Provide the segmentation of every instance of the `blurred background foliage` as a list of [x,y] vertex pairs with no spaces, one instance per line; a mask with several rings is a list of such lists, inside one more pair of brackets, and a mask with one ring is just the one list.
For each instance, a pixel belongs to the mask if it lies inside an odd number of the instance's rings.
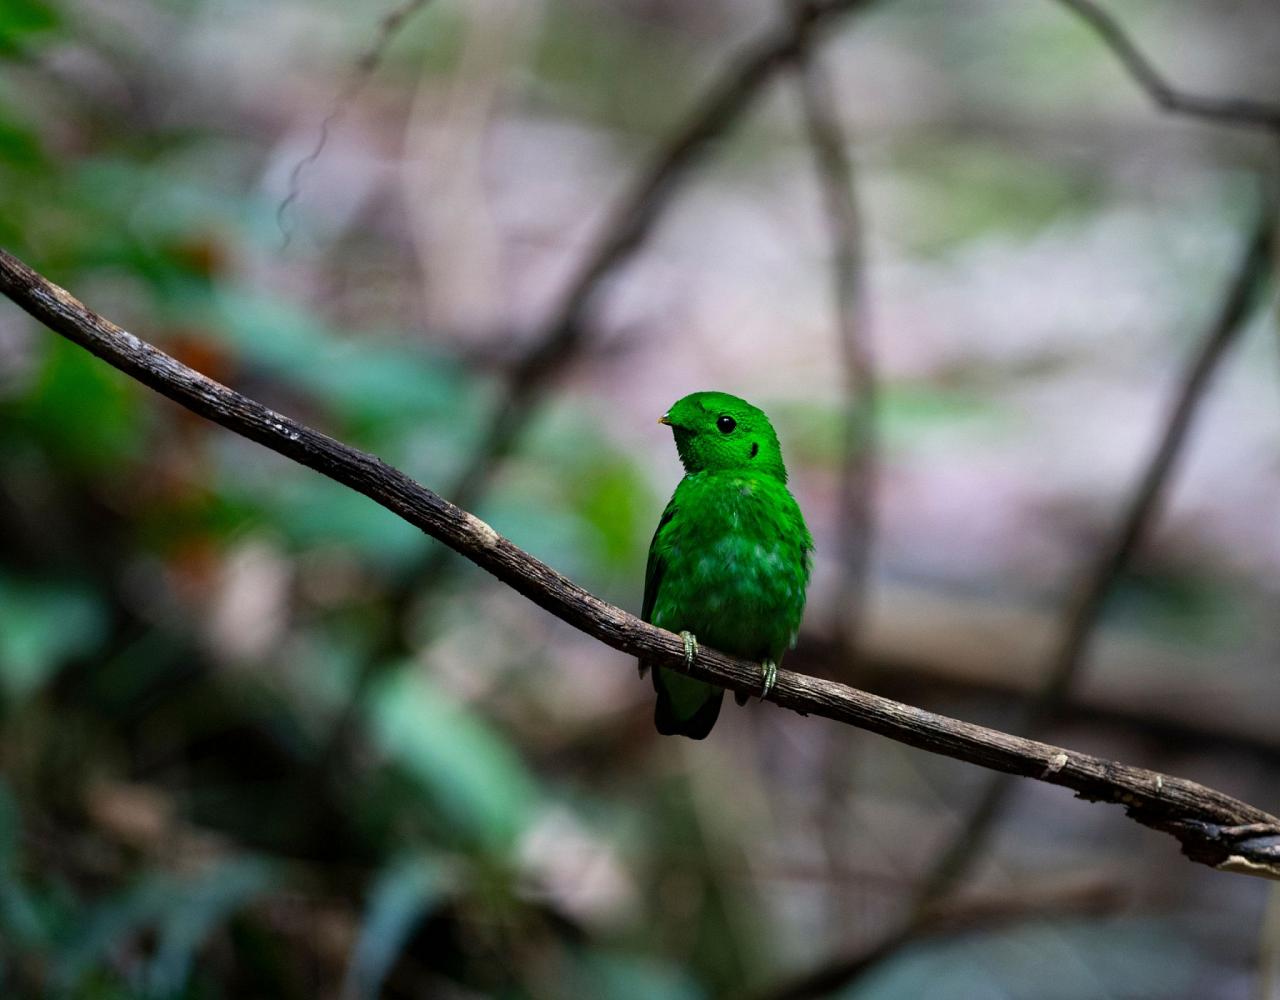
[[[764,707],[728,712],[704,745],[657,739],[647,690],[626,663],[467,567],[438,561],[433,543],[368,501],[177,409],[5,306],[0,316],[0,976],[6,997],[699,997],[752,995],[874,945],[897,920],[985,778],[968,767]],[[885,0],[850,21],[826,49],[866,218],[867,285],[882,388],[870,603],[857,657],[822,650],[844,609],[833,606],[843,379],[829,301],[829,247],[792,78],[782,72],[765,102],[719,145],[640,255],[604,287],[585,346],[561,372],[477,507],[498,529],[603,597],[638,610],[649,533],[680,470],[654,418],[684,392],[714,386],[755,398],[775,415],[819,552],[805,635],[793,664],[982,722],[1016,726],[1072,580],[1110,526],[1156,432],[1179,366],[1214,309],[1270,163],[1267,137],[1158,117],[1083,25],[1052,2]],[[779,19],[772,4],[662,0],[436,1],[405,21],[366,80],[352,75],[387,10],[332,0],[4,0],[0,5],[0,244],[186,363],[446,490],[474,454],[511,362],[547,312],[620,189],[739,46]],[[1275,811],[1280,711],[1280,477],[1276,342],[1268,303],[1221,374],[1148,545],[1115,586],[1081,691],[1051,739],[1196,778]],[[984,902],[950,932],[913,940],[841,989],[849,997],[1275,997],[1280,917],[1265,925],[1266,886],[1182,863],[1170,841],[1048,788],[1024,788],[956,903]],[[1114,0],[1110,6],[1173,79],[1195,90],[1266,97],[1280,93],[1280,23],[1269,0]]]

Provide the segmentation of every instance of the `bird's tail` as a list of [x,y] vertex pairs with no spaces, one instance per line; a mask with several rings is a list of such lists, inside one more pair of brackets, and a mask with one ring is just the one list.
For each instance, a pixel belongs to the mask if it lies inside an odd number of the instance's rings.
[[657,668],[653,670],[653,682],[657,697],[654,719],[657,730],[661,735],[680,735],[699,740],[707,736],[718,718],[724,694],[723,689],[669,670]]

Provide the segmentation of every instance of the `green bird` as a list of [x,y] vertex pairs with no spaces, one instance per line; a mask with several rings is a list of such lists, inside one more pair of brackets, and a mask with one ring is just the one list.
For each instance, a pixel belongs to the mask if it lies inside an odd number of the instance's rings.
[[[794,644],[804,608],[813,544],[801,512],[786,486],[787,476],[777,435],[765,413],[741,398],[722,392],[696,392],[677,401],[659,421],[671,427],[685,474],[662,515],[649,550],[642,614],[644,621],[683,635],[687,662],[692,663],[700,641],[724,652],[762,663],[762,699],[772,689],[781,655]],[[655,723],[659,734],[706,738],[719,715],[724,689],[667,669],[654,668],[652,677],[657,696]],[[650,664],[639,663],[642,678]]]

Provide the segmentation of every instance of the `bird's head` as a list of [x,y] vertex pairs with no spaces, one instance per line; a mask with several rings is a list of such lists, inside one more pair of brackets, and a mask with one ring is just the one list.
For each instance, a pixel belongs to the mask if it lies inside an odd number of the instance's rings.
[[672,427],[679,456],[686,471],[691,474],[704,471],[749,470],[771,475],[785,482],[787,477],[777,436],[768,418],[763,411],[740,398],[723,392],[704,391],[691,394],[677,401],[659,421]]

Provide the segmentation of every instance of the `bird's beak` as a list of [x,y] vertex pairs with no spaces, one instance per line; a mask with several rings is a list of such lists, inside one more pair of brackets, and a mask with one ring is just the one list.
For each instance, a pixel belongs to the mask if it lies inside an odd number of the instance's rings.
[[658,423],[663,425],[672,426],[671,422],[666,414],[658,419]]

